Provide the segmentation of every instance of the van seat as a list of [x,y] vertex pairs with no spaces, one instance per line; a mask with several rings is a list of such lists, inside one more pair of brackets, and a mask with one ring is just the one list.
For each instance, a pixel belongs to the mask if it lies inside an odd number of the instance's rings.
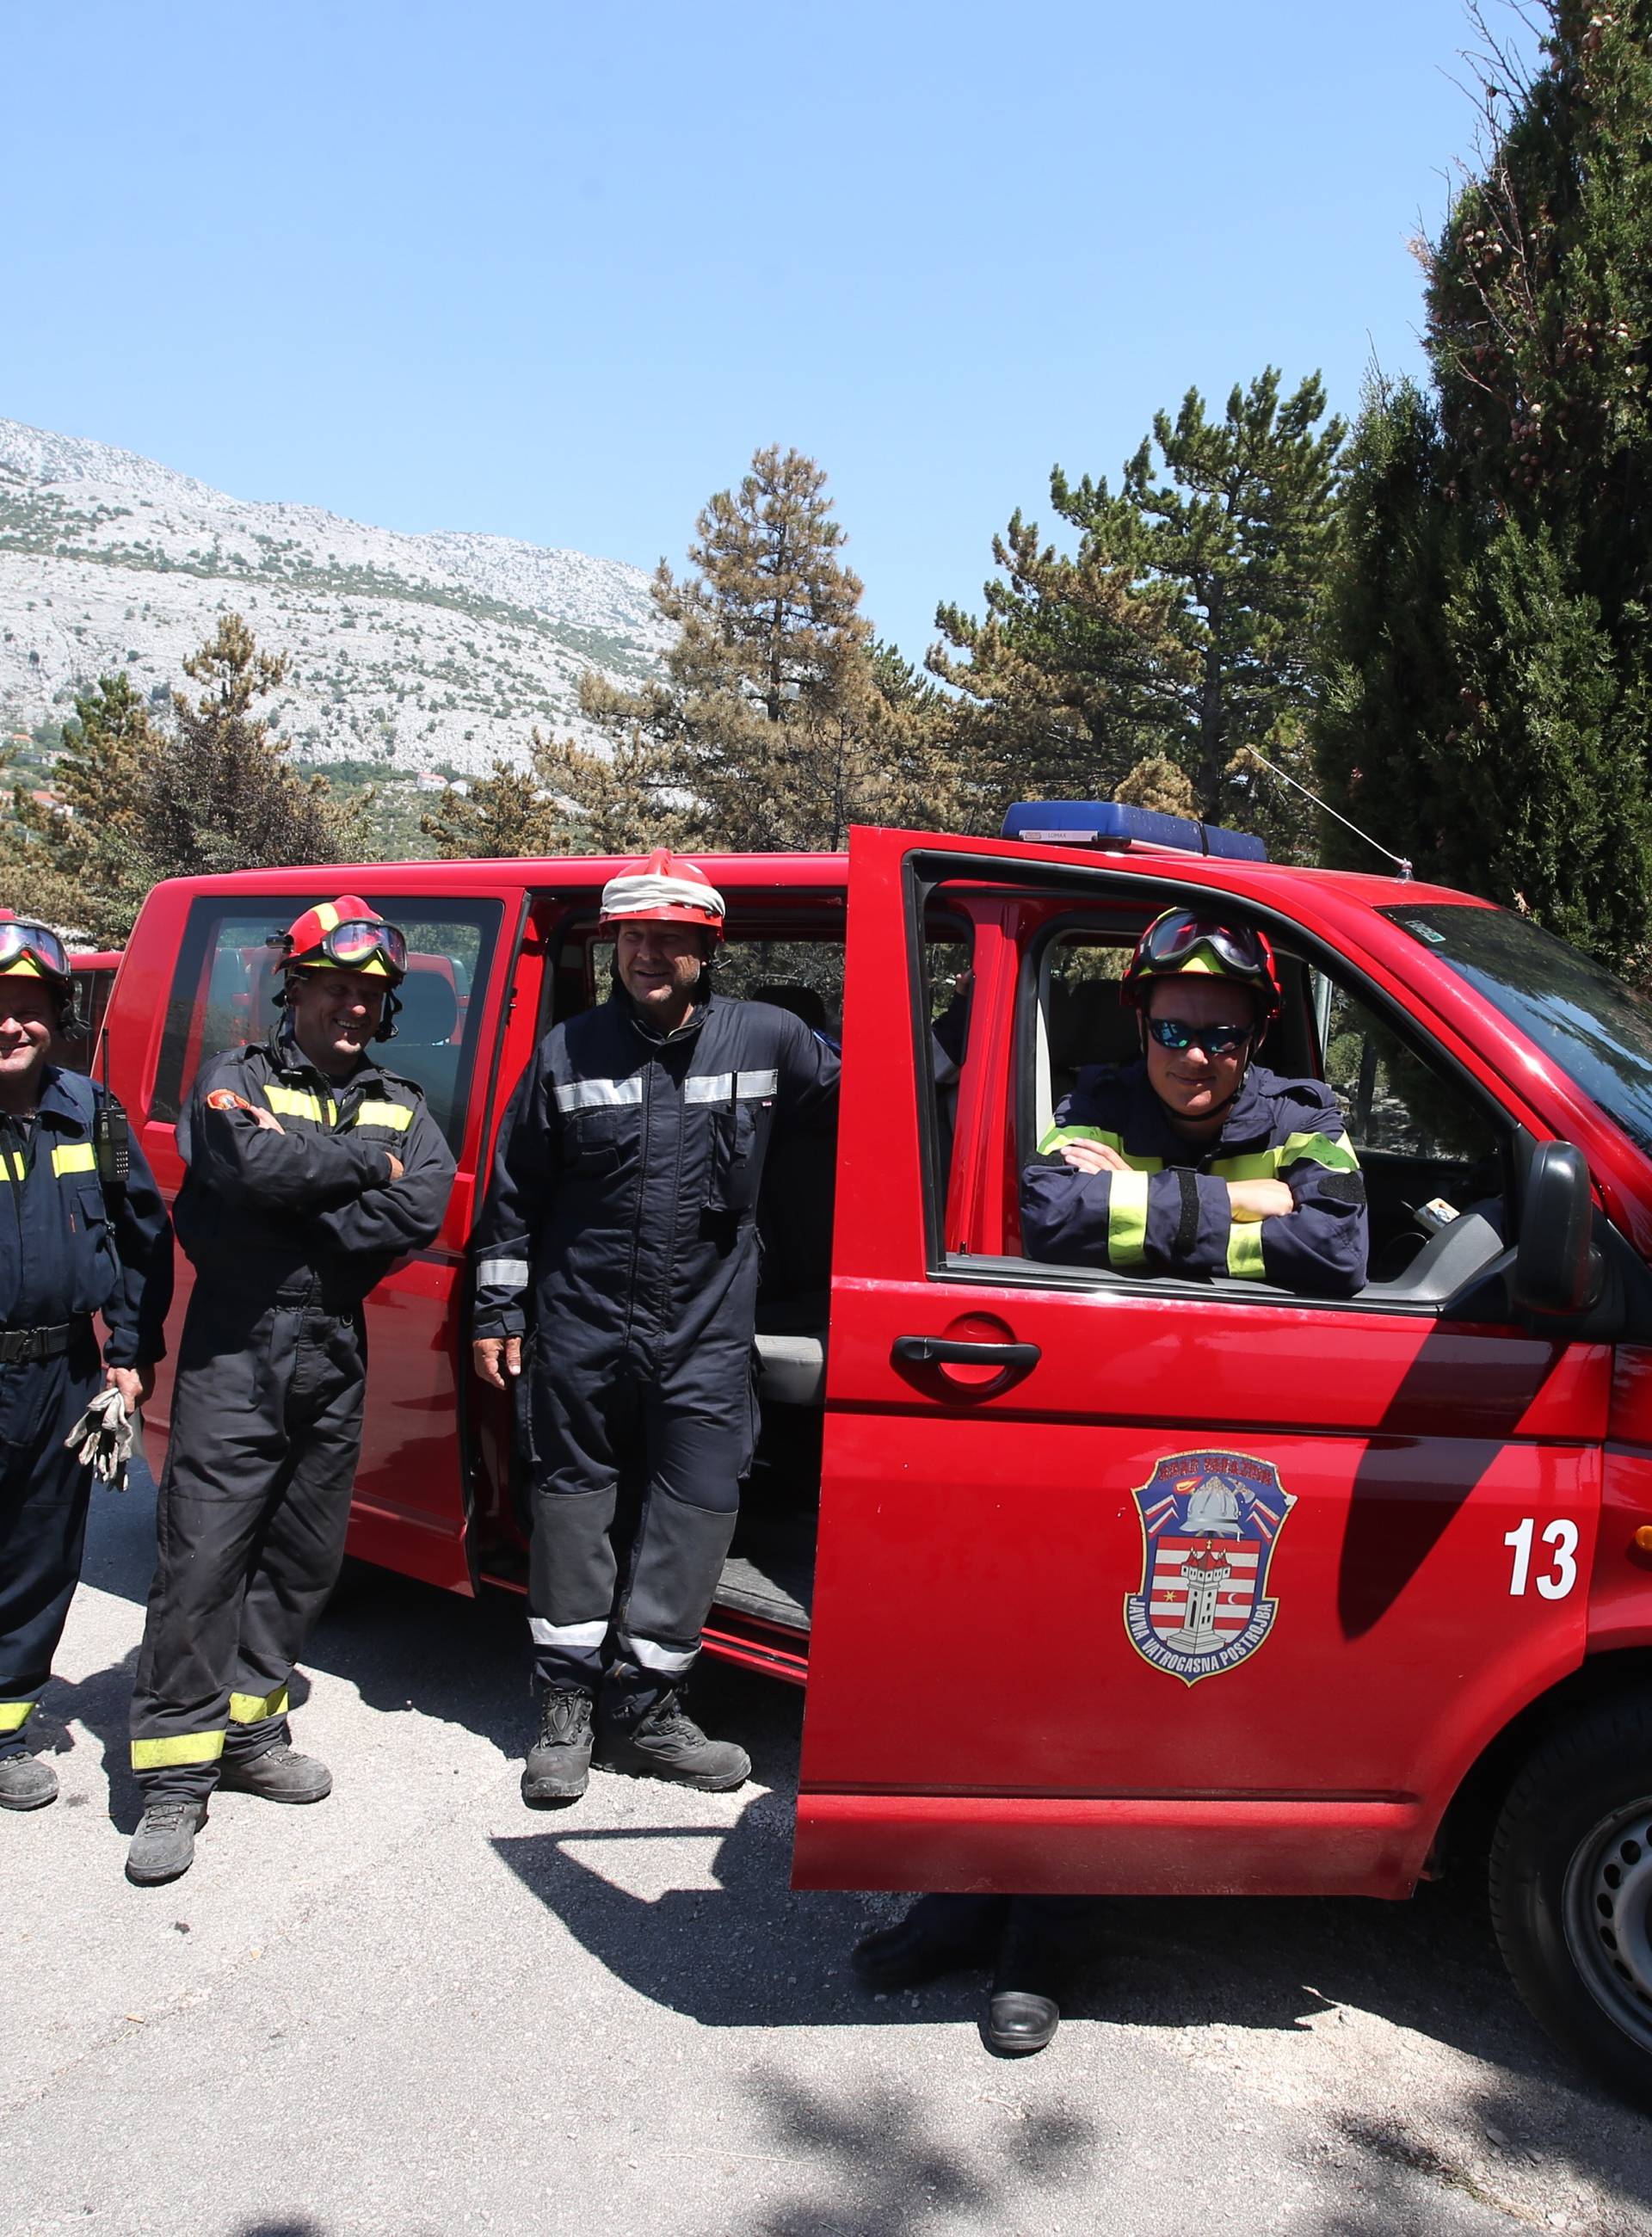
[[758,1362],[758,1388],[760,1398],[766,1402],[815,1408],[823,1404],[826,1349],[823,1330],[821,1333],[787,1333],[759,1332],[755,1338]]

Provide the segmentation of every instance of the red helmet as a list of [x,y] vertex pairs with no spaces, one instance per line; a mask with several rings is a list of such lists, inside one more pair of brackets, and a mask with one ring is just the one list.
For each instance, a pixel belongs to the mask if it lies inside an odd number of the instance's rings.
[[1252,926],[1227,926],[1206,913],[1183,908],[1165,911],[1149,925],[1139,940],[1120,986],[1121,1000],[1144,1012],[1153,980],[1186,973],[1209,975],[1239,981],[1250,987],[1259,998],[1260,1026],[1265,1029],[1283,1010],[1283,993],[1272,948],[1265,935]]
[[400,928],[387,922],[358,895],[347,894],[318,905],[301,915],[281,940],[282,969],[351,970],[399,984],[406,973],[406,943]]
[[690,924],[707,929],[719,940],[724,937],[724,900],[697,864],[664,848],[656,848],[642,864],[617,874],[608,881],[602,891],[600,925],[605,930],[623,922],[651,921]]

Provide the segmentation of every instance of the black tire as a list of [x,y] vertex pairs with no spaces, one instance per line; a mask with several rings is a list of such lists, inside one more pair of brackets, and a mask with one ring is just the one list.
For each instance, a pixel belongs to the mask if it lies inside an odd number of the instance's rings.
[[1550,2034],[1615,2092],[1642,2108],[1652,2107],[1652,1692],[1636,1691],[1583,1711],[1540,1744],[1514,1783],[1497,1822],[1489,1862],[1490,1910],[1501,1952],[1529,2009]]

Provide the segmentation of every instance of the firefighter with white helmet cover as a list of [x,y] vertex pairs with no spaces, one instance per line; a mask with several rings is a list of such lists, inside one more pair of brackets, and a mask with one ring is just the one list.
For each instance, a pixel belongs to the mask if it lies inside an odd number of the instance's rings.
[[[766,1154],[775,1132],[829,1125],[835,1112],[838,1056],[792,1013],[713,992],[710,964],[724,936],[724,902],[700,866],[661,848],[605,886],[600,925],[615,937],[614,982],[607,1000],[556,1026],[543,1040],[513,1093],[499,1138],[489,1191],[475,1231],[474,1349],[479,1374],[500,1389],[520,1373],[526,1386],[519,1414],[532,1522],[528,1619],[540,1713],[521,1789],[532,1805],[572,1802],[585,1791],[595,1746],[598,1765],[717,1791],[740,1785],[750,1768],[743,1748],[709,1739],[686,1714],[682,1694],[731,1538],[757,1427],[751,1361],[759,1258],[756,1212]],[[622,1478],[640,1484],[640,1508],[623,1569],[615,1542]]]
[[165,1883],[188,1869],[210,1793],[221,1787],[292,1805],[320,1801],[332,1790],[327,1767],[293,1751],[286,1713],[292,1666],[340,1571],[360,1443],[366,1367],[362,1304],[395,1260],[433,1242],[446,1208],[455,1163],[417,1083],[371,1059],[369,1044],[390,1039],[408,959],[405,935],[355,894],[313,907],[270,943],[281,977],[279,1025],[264,1043],[235,1048],[203,1067],[177,1132],[186,1170],[174,1217],[196,1277],[181,1340],[168,1461],[157,1505],[157,1555],[132,1709],[132,1761],[146,1807],[128,1856],[127,1876],[140,1885]]
[[[139,1145],[129,1140],[124,1116],[106,1090],[50,1061],[52,1043],[74,1019],[74,977],[60,936],[43,923],[9,915],[0,924],[0,1808],[22,1811],[47,1806],[58,1793],[56,1771],[29,1750],[30,1723],[47,1680],[79,1576],[94,1471],[65,1441],[95,1401],[133,1415],[152,1386],[174,1280],[170,1222]],[[101,1354],[94,1316],[102,1316],[106,1334]]]

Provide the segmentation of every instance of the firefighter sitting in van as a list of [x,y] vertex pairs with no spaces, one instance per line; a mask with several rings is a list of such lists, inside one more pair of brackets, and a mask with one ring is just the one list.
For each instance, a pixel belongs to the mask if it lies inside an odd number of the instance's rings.
[[[534,1806],[574,1801],[585,1789],[595,1741],[601,1766],[717,1791],[738,1786],[750,1770],[743,1748],[707,1737],[683,1709],[682,1693],[733,1534],[740,1483],[752,1462],[757,1422],[751,1362],[759,1259],[757,1204],[771,1133],[827,1124],[835,1110],[838,1056],[794,1014],[716,993],[708,967],[724,934],[724,901],[697,864],[660,849],[604,887],[600,924],[616,938],[614,984],[608,1000],[553,1027],[512,1095],[476,1234],[475,1363],[482,1379],[500,1389],[527,1363],[525,1439],[532,1516],[528,1612],[541,1719],[522,1778],[523,1799]],[[622,1475],[640,1488],[641,1506],[623,1568],[614,1543]]]
[[1084,1069],[1022,1177],[1021,1216],[1024,1249],[1029,1258],[1143,1274],[1240,1277],[1320,1297],[1351,1297],[1365,1283],[1368,1239],[1364,1182],[1333,1092],[1322,1081],[1280,1078],[1252,1058],[1283,1006],[1272,947],[1262,933],[1186,908],[1160,915],[1141,936],[1123,979],[1120,999],[1136,1010],[1143,1053],[1137,1064]]
[[[72,972],[60,940],[48,927],[23,918],[0,922],[0,1808],[25,1811],[50,1805],[58,1792],[55,1771],[28,1751],[27,1724],[44,1687],[79,1576],[94,1471],[64,1439],[102,1387],[115,1389],[133,1415],[152,1385],[173,1283],[172,1237],[162,1198],[135,1141],[123,1180],[117,1174],[100,1112],[109,1099],[87,1078],[58,1069],[49,1051],[74,1013]],[[108,1335],[101,1360],[93,1316],[101,1314]]]
[[[1120,993],[1137,1013],[1144,1056],[1134,1065],[1084,1069],[1021,1179],[1022,1243],[1029,1258],[1144,1274],[1232,1275],[1324,1296],[1351,1297],[1365,1281],[1367,1233],[1364,1183],[1333,1093],[1319,1081],[1285,1079],[1252,1062],[1254,1050],[1283,1005],[1272,947],[1263,934],[1185,908],[1159,916],[1139,940]],[[1038,2051],[1055,2036],[1067,1975],[1094,1936],[1097,1906],[1084,1896],[922,1896],[899,1924],[866,1937],[853,1954],[856,1971],[867,1984],[888,1993],[980,1963],[994,1968],[987,2035],[995,2049],[1009,2053]]]
[[132,1762],[146,1805],[126,1865],[134,1883],[157,1885],[187,1871],[215,1787],[296,1805],[324,1799],[333,1783],[326,1765],[292,1750],[286,1712],[293,1663],[340,1568],[360,1436],[366,1365],[362,1303],[398,1258],[429,1245],[441,1224],[455,1163],[416,1083],[370,1060],[368,1043],[390,1038],[407,958],[404,935],[352,894],[308,910],[278,940],[282,1020],[265,1044],[235,1048],[203,1067],[177,1135],[187,1172],[174,1210],[179,1238],[196,1272],[180,1346],[168,1462],[157,1503],[157,1552],[132,1710]]

